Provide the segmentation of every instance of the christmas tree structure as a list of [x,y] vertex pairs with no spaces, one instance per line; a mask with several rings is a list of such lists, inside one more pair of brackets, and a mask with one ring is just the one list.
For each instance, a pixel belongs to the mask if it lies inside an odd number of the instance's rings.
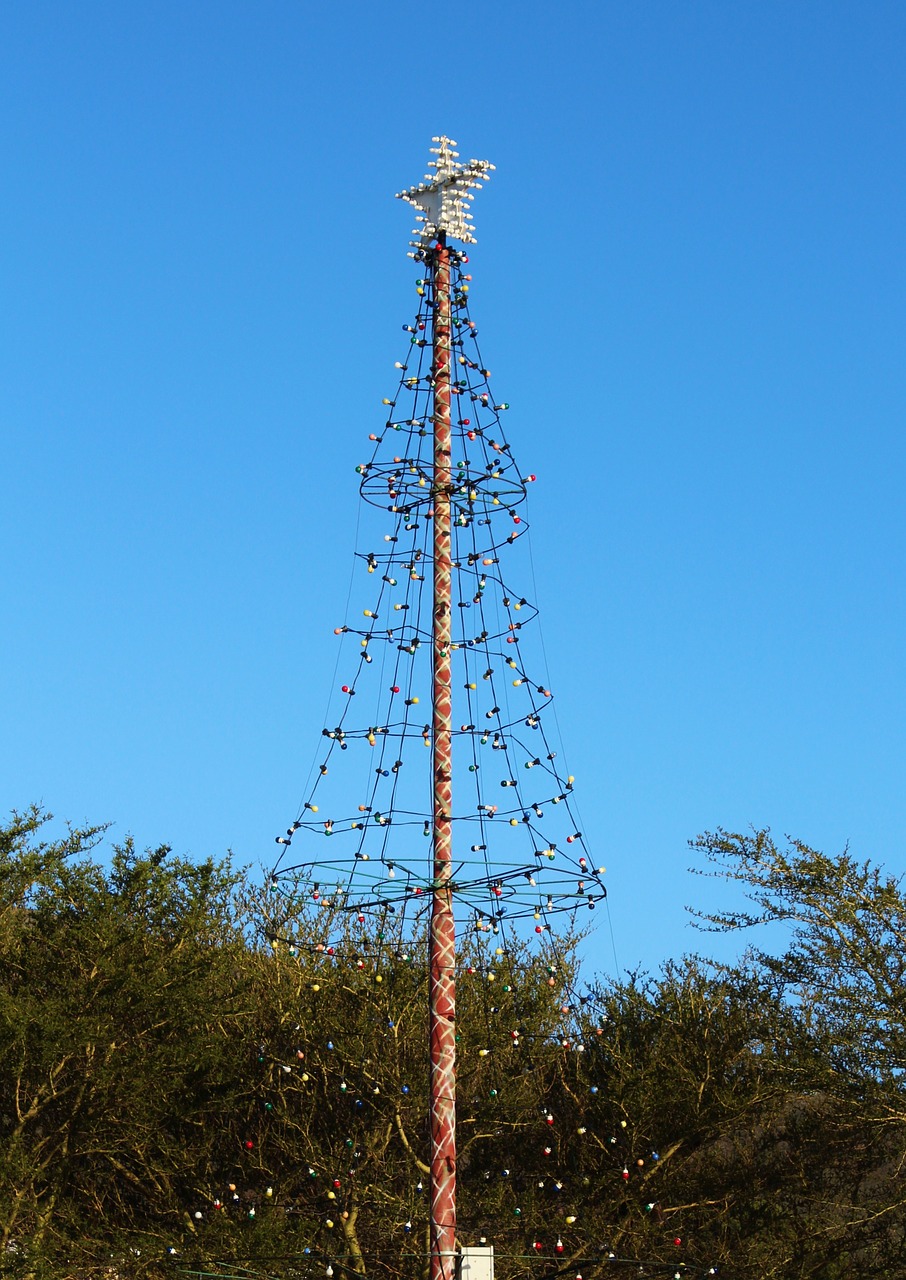
[[385,399],[386,421],[370,438],[370,455],[358,467],[363,501],[387,514],[382,543],[357,553],[374,586],[360,616],[335,628],[347,643],[338,710],[323,730],[324,752],[300,812],[277,842],[283,846],[273,883],[289,876],[335,916],[350,912],[365,929],[377,918],[400,947],[425,914],[429,915],[431,1046],[431,1280],[451,1280],[455,1265],[455,919],[502,955],[526,927],[544,940],[561,916],[595,908],[606,892],[576,817],[572,777],[562,772],[548,717],[553,694],[524,659],[523,632],[537,612],[533,602],[505,578],[507,555],[528,531],[522,508],[534,477],[520,472],[501,421],[508,407],[492,393],[469,309],[468,256],[451,242],[473,242],[469,203],[493,166],[480,160],[461,164],[449,138],[435,139],[433,174],[400,196],[420,210],[412,257],[420,267],[417,314],[404,328],[409,338],[395,393]]

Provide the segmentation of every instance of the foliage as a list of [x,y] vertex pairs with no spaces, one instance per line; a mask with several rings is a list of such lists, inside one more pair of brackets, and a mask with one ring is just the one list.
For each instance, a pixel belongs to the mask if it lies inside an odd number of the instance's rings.
[[750,909],[697,914],[702,928],[733,932],[769,927],[769,939],[783,939],[782,950],[752,947],[733,971],[765,985],[772,995],[772,1007],[793,1018],[799,1052],[793,1059],[776,1053],[774,1041],[764,1042],[773,1055],[788,1114],[807,1126],[814,1157],[803,1177],[808,1194],[797,1196],[797,1210],[811,1203],[797,1257],[813,1252],[821,1275],[866,1274],[895,1277],[906,1275],[906,1195],[901,1186],[906,1155],[906,989],[903,984],[906,935],[906,898],[900,881],[869,861],[858,862],[847,851],[831,857],[793,839],[780,848],[766,829],[746,835],[719,831],[701,836],[694,844],[716,876],[741,884]]
[[[100,828],[72,829],[62,841],[42,840],[44,816],[34,811],[14,817],[0,832],[0,1272],[21,1277],[160,1276],[203,1271],[278,1277],[315,1274],[424,1277],[428,1210],[426,967],[424,924],[404,933],[389,917],[376,925],[315,906],[304,893],[261,891],[226,862],[191,864],[164,848],[139,854],[130,840],[99,858]],[[779,851],[764,832],[746,838],[718,833],[697,842],[706,857],[751,894],[753,912],[707,916],[706,926],[725,929],[783,920],[791,932],[783,954],[753,950],[735,967],[688,959],[651,976],[581,985],[573,937],[535,953],[500,938],[462,938],[457,973],[459,1236],[463,1243],[493,1242],[502,1279],[580,1274],[587,1280],[632,1262],[637,1275],[758,1277],[906,1276],[900,1170],[904,1155],[900,962],[904,901],[898,885],[869,865],[825,857],[797,844]]]
[[4,886],[0,1043],[4,1139],[0,1152],[0,1245],[13,1260],[25,1256],[29,1269],[42,1258],[93,1259],[110,1242],[162,1242],[185,1218],[185,1192],[196,1183],[208,1157],[205,1127],[244,1086],[224,1048],[242,1039],[249,987],[235,961],[245,947],[231,915],[233,878],[228,868],[173,860],[166,847],[138,856],[130,840],[114,849],[107,869],[88,857],[102,831],[74,829],[63,842],[32,843],[43,821],[36,811],[15,819],[0,839],[0,877]]
[[781,849],[765,830],[747,836],[720,832],[700,837],[696,844],[720,877],[741,884],[752,909],[698,915],[701,924],[723,931],[738,931],[766,925],[783,925],[789,938],[782,955],[759,949],[751,953],[752,966],[774,980],[780,993],[793,998],[836,1073],[852,1080],[859,1091],[869,1079],[896,1090],[906,1066],[906,903],[901,882],[870,862],[858,862],[846,851],[833,858],[794,840]]

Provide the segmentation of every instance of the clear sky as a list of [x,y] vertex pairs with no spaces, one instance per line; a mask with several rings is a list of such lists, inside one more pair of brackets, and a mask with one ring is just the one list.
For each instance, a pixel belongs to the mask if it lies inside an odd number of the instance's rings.
[[[391,196],[423,175],[431,135],[443,131],[499,168],[475,204],[472,306],[517,459],[538,477],[531,496],[532,543],[549,669],[586,830],[607,867],[619,962],[647,966],[697,946],[683,904],[726,899],[688,873],[687,840],[706,828],[761,826],[906,870],[903,521],[906,7],[895,2],[511,2],[448,7],[271,0],[136,4],[31,0],[0,11],[0,269],[4,302],[0,348],[0,523],[4,594],[0,800],[5,810],[39,800],[61,818],[112,822],[114,833],[200,857],[233,849],[241,862],[271,865],[275,836],[293,816],[320,732],[353,554],[361,441],[382,423],[415,300],[407,244],[412,212]],[[590,947],[593,963],[614,968],[604,931]]]

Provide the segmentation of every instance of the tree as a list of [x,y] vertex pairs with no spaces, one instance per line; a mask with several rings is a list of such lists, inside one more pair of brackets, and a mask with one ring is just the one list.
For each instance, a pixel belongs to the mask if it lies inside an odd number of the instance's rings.
[[697,914],[705,929],[734,932],[774,926],[769,938],[783,943],[782,949],[751,948],[740,964],[723,969],[738,978],[747,974],[772,989],[774,1006],[795,1017],[799,1042],[806,1047],[791,1067],[782,1054],[774,1056],[778,1079],[786,1081],[787,1115],[821,1122],[824,1150],[808,1177],[808,1191],[817,1209],[811,1239],[839,1256],[840,1274],[865,1273],[890,1277],[906,1275],[906,1197],[899,1174],[906,1160],[906,1000],[905,976],[906,902],[901,881],[868,861],[857,862],[848,851],[830,857],[794,839],[779,847],[766,829],[746,835],[719,831],[701,836],[693,843],[715,874],[741,886],[750,908]]
[[[758,948],[749,953],[752,965],[773,979],[811,1021],[813,1033],[819,1035],[840,1080],[870,1078],[896,1093],[906,1065],[906,902],[901,881],[869,861],[858,862],[846,851],[832,858],[792,839],[781,849],[766,830],[748,836],[719,832],[702,836],[693,844],[722,878],[740,885],[752,909],[695,914],[705,928],[734,932],[772,925],[784,926],[788,940],[782,954]],[[896,1119],[905,1119],[897,1101]]]
[[45,818],[34,810],[12,822],[0,835],[3,905],[0,1058],[0,1109],[6,1130],[0,1156],[1,1246],[32,1275],[55,1266],[55,1259],[95,1261],[112,1241],[158,1244],[185,1218],[186,1187],[196,1181],[206,1142],[197,1136],[217,1114],[223,1095],[244,1087],[241,1078],[229,1079],[229,1056],[211,1040],[239,1035],[245,1015],[242,975],[231,962],[245,947],[231,914],[233,878],[227,866],[193,865],[171,857],[167,847],[139,856],[130,840],[114,848],[109,869],[89,857],[104,829],[73,830],[63,841],[34,843]]

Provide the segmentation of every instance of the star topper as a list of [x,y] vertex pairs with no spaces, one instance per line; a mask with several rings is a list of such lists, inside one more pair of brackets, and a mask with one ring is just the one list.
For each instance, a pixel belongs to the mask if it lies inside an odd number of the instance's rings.
[[448,236],[466,243],[475,243],[471,214],[468,203],[474,199],[473,189],[480,189],[495,166],[489,162],[472,159],[466,163],[459,163],[455,140],[442,136],[431,139],[436,145],[430,149],[437,159],[429,161],[428,167],[435,170],[434,174],[426,174],[425,181],[397,194],[397,198],[403,199],[421,211],[416,217],[417,226],[412,233],[421,237],[418,247],[423,247],[427,241],[443,232]]

